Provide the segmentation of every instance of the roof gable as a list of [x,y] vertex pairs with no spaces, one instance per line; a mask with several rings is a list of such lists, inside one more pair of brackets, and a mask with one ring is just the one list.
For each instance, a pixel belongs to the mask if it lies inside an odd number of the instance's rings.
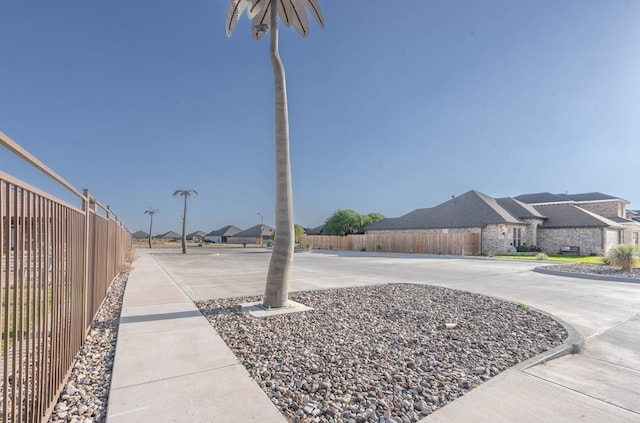
[[218,229],[210,232],[205,236],[232,236],[242,231],[242,229],[233,225],[228,225]]
[[533,206],[548,219],[540,226],[543,228],[563,228],[586,227],[611,227],[620,228],[620,225],[613,221],[581,208],[572,204],[546,204]]
[[598,192],[590,192],[592,193],[570,194],[565,194],[564,196],[569,199],[576,202],[589,202],[612,201],[622,201],[626,202],[627,201],[621,198]]
[[512,215],[493,198],[477,191],[472,190],[432,208],[417,209],[398,218],[387,218],[366,227],[365,230],[408,229],[426,229],[466,227],[483,227],[489,224],[502,224],[506,223],[523,224],[520,220]]
[[234,237],[249,237],[270,236],[273,232],[273,228],[267,225],[261,224],[257,225],[249,228],[243,231],[237,233],[232,236]]
[[534,207],[530,205],[517,200],[513,198],[501,198],[496,200],[499,205],[509,212],[511,215],[520,219],[529,219],[533,218],[544,219],[544,216],[539,213]]
[[532,205],[537,204],[560,203],[566,203],[572,201],[565,196],[557,194],[552,194],[548,192],[540,192],[542,193],[525,194],[514,197],[517,200],[524,203]]

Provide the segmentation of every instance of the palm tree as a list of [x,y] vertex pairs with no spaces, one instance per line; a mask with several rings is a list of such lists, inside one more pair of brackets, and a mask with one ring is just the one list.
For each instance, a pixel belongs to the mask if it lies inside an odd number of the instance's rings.
[[153,217],[155,214],[159,212],[159,211],[160,210],[149,207],[150,208],[143,213],[150,215],[150,221],[149,234],[148,243],[150,250],[152,247],[152,235]]
[[275,107],[276,186],[276,201],[275,219],[277,235],[274,244],[268,272],[263,305],[267,307],[286,307],[288,302],[289,279],[295,241],[290,163],[288,117],[285,72],[278,50],[278,39],[277,16],[288,27],[293,26],[300,35],[307,38],[310,28],[307,12],[312,15],[320,27],[324,28],[324,18],[316,0],[229,0],[226,20],[226,33],[230,37],[241,15],[247,8],[248,17],[252,20],[252,37],[259,40],[270,28],[270,56],[274,75]]
[[182,237],[181,241],[182,249],[182,253],[185,254],[187,253],[186,244],[186,227],[187,205],[187,199],[193,194],[198,195],[197,191],[193,190],[176,190],[173,194],[173,196],[179,195],[184,197],[184,208],[182,218]]

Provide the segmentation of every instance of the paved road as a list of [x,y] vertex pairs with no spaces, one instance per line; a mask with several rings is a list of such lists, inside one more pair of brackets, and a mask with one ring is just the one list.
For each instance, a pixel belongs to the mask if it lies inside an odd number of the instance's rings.
[[[427,422],[484,422],[517,421],[521,422],[556,421],[594,422],[640,422],[640,284],[568,278],[536,273],[531,270],[540,263],[471,258],[430,257],[371,253],[317,252],[296,253],[290,290],[324,289],[392,282],[427,283],[489,295],[528,305],[548,312],[570,324],[586,339],[582,353],[563,357],[542,365],[505,372],[427,418]],[[262,295],[270,251],[261,249],[205,249],[191,249],[187,256],[171,251],[154,250],[152,256],[174,282],[193,300],[250,295]]]

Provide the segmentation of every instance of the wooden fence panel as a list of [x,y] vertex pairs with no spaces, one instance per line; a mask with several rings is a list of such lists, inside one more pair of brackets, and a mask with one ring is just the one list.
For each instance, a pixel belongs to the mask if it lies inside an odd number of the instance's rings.
[[318,249],[357,251],[375,251],[397,253],[431,254],[440,255],[474,255],[480,253],[480,234],[465,233],[417,234],[386,234],[360,234],[344,236],[303,235],[300,239],[300,245]]

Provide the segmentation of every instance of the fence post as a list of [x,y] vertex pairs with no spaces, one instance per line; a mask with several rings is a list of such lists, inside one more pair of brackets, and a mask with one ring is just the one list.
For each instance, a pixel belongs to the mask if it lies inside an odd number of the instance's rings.
[[88,315],[89,301],[88,297],[89,287],[89,260],[90,248],[89,243],[91,203],[90,198],[89,190],[85,188],[83,192],[82,208],[84,215],[84,246],[83,259],[84,263],[83,276],[83,309],[82,316],[83,332],[86,332],[88,327]]

